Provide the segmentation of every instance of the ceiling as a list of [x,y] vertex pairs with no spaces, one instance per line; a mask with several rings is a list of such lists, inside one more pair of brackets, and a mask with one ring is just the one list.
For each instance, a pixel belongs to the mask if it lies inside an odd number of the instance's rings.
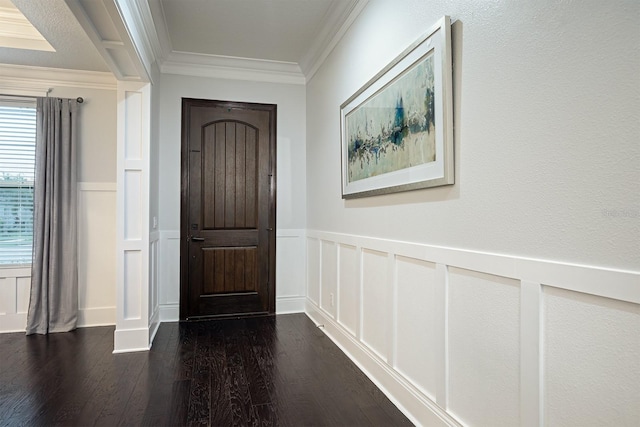
[[[119,60],[118,49],[125,45],[112,22],[114,15],[119,17],[117,3],[132,4],[151,23],[144,31],[153,33],[151,38],[155,58],[162,72],[177,70],[186,74],[202,74],[207,70],[223,67],[238,69],[246,69],[308,74],[330,46],[332,41],[343,28],[351,13],[362,0],[145,0],[80,0],[11,0],[57,51],[49,52],[0,47],[0,63],[31,66],[94,71],[113,71]],[[114,72],[118,78],[128,77]],[[132,76],[137,71],[129,67]],[[103,17],[111,14],[111,21]],[[200,70],[194,73],[189,67]]]
[[95,71],[109,71],[107,65],[86,34],[74,15],[63,0],[11,0],[14,4],[54,48],[56,52],[41,51],[29,49],[23,49],[0,47],[0,63],[16,65]]
[[[329,13],[329,9],[349,2],[330,0],[278,0],[274,1],[256,0],[220,0],[216,1],[198,0],[183,1],[177,0],[161,0],[160,4],[173,51],[250,58],[287,62],[299,62],[320,30],[324,19]],[[162,20],[153,18],[157,26],[162,24]]]

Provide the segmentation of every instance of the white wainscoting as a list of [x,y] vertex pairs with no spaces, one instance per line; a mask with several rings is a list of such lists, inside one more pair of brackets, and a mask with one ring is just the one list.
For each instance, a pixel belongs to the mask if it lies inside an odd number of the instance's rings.
[[148,350],[152,340],[151,318],[149,270],[150,263],[149,200],[149,178],[151,90],[151,84],[146,82],[118,81],[117,88],[117,139],[116,246],[116,329],[114,335],[114,353],[119,353]]
[[307,313],[369,376],[412,421],[419,425],[489,425],[493,426],[586,425],[636,425],[640,415],[640,273],[455,249],[351,235],[307,230]]
[[106,183],[81,182],[78,186],[78,295],[79,312],[78,325],[82,327],[109,325],[114,325],[116,317],[116,258],[115,254],[116,242],[116,183]]
[[[115,254],[115,195],[116,187],[114,183],[79,182],[78,190],[78,327],[85,327],[115,324],[115,283],[116,277]],[[31,266],[16,268],[12,267],[0,268],[0,332],[25,332],[29,297]]]
[[276,314],[297,313],[304,312],[305,308],[306,294],[305,278],[306,276],[306,253],[305,230],[299,229],[278,229],[276,233]]
[[158,250],[159,252],[159,316],[161,322],[179,321],[180,281],[180,232],[177,230],[160,231],[160,237]]
[[31,266],[25,267],[17,267],[13,268],[7,267],[0,268],[0,332],[24,332],[26,328],[27,315],[29,300],[31,270]]
[[[277,230],[276,239],[276,314],[304,312],[306,299],[305,292],[305,265],[306,259],[305,230],[296,229]],[[180,233],[176,230],[168,230],[159,232],[159,299],[160,321],[165,322],[179,320],[180,279]]]
[[152,343],[161,321],[160,318],[159,295],[159,281],[158,277],[159,273],[159,251],[160,231],[152,231],[149,235],[149,317],[149,329],[150,343]]

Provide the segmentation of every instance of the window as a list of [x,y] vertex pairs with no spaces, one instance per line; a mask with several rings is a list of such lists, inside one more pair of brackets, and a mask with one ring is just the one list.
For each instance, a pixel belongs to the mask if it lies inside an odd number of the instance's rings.
[[0,101],[0,265],[30,264],[32,260],[33,216],[33,196],[35,153],[36,118],[36,110],[35,106],[19,102],[10,102]]

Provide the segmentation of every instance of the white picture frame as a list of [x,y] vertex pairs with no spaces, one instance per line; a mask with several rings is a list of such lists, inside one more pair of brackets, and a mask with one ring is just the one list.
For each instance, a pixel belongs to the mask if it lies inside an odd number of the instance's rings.
[[451,39],[450,17],[444,16],[434,26],[383,69],[340,106],[342,162],[342,198],[347,199],[454,184],[454,161]]

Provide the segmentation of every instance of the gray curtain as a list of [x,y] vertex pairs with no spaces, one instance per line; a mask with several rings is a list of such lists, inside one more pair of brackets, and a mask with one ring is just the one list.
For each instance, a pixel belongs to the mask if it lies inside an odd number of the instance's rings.
[[53,98],[37,98],[36,153],[34,193],[34,225],[31,288],[26,335],[69,331],[76,328],[78,308],[76,218],[77,181],[76,174],[76,125],[78,104],[76,100]]

